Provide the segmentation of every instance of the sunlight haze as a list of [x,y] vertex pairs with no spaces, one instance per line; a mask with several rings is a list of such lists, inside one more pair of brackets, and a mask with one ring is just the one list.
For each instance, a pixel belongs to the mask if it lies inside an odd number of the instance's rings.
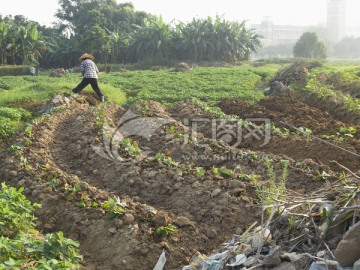
[[[161,15],[166,22],[174,21],[188,21],[194,18],[200,18],[213,17],[217,15],[223,16],[225,19],[233,21],[241,21],[246,20],[249,24],[260,23],[264,17],[271,17],[275,24],[304,25],[317,25],[326,23],[327,0],[304,0],[300,1],[278,0],[245,0],[208,0],[204,1],[190,0],[177,1],[173,0],[144,0],[122,1],[117,0],[118,3],[133,2],[136,11],[143,11],[160,16]],[[13,0],[4,2],[1,7],[0,13],[2,16],[13,15],[22,15],[31,20],[50,26],[56,19],[54,15],[59,6],[57,0]],[[347,0],[347,26],[360,26],[360,19],[358,15],[360,4],[359,0]]]

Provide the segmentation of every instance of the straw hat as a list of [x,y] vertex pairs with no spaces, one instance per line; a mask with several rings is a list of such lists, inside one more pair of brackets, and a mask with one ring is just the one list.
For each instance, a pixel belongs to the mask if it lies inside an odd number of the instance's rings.
[[86,53],[82,55],[79,59],[79,61],[82,61],[87,58],[92,60],[93,61],[94,60],[94,56],[90,54]]

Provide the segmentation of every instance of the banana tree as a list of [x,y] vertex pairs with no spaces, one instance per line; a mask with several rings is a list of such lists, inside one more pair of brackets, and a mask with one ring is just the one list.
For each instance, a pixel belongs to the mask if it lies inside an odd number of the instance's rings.
[[8,33],[8,27],[6,23],[2,21],[1,23],[0,21],[0,53],[1,65],[7,64],[6,63],[6,49]]
[[211,33],[209,30],[208,22],[204,20],[193,19],[190,23],[186,24],[181,23],[177,26],[181,34],[180,36],[181,40],[177,47],[180,51],[182,53],[190,54],[190,58],[195,61],[201,60],[203,59],[208,48],[213,46],[210,39]]
[[16,60],[18,57],[20,53],[20,45],[19,41],[20,29],[13,21],[9,26],[8,37],[7,36],[6,52],[8,56],[9,56],[11,60],[11,64],[15,65],[16,64]]
[[161,17],[160,18],[153,20],[144,19],[144,26],[137,26],[135,31],[132,34],[131,46],[136,49],[136,54],[137,60],[142,60],[151,57],[155,57],[156,55],[160,55],[165,58],[168,58],[168,53],[171,46],[172,31],[170,25],[165,23]]

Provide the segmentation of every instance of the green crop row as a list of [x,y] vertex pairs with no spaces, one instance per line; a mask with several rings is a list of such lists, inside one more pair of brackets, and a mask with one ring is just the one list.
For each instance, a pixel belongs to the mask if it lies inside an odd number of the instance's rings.
[[[181,100],[195,98],[213,105],[220,100],[226,98],[237,98],[254,104],[264,97],[263,91],[277,72],[284,67],[279,64],[270,64],[257,66],[245,64],[241,66],[225,67],[195,67],[187,72],[175,72],[170,69],[165,69],[157,71],[145,70],[138,70],[119,72],[100,73],[99,86],[104,93],[108,101],[112,101],[120,105],[127,105],[140,100],[154,100],[168,105]],[[17,106],[22,103],[49,99],[56,94],[71,94],[71,90],[81,81],[81,73],[72,73],[60,78],[50,77],[50,71],[46,72],[42,71],[40,76],[0,76],[0,105],[11,107]],[[322,66],[310,70],[310,79],[320,72],[330,75],[340,71],[343,78],[356,81],[360,72],[360,68],[354,64],[326,63]],[[331,95],[331,86],[324,85],[315,87],[322,91],[322,95]],[[313,82],[309,82],[308,89],[314,87]],[[89,85],[84,91],[93,92]],[[357,103],[351,100],[351,104]]]
[[0,107],[0,140],[2,139],[16,134],[17,131],[23,122],[29,120],[31,117],[31,113],[21,108],[14,108]]
[[82,258],[78,249],[79,244],[73,240],[65,238],[62,232],[42,236],[35,228],[33,211],[42,205],[33,204],[22,194],[23,188],[18,190],[3,183],[0,192],[0,269],[67,269],[78,269]]

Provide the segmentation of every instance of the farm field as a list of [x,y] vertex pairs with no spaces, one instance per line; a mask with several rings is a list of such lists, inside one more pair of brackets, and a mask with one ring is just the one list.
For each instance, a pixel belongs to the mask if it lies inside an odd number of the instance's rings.
[[[344,266],[351,266],[356,262],[343,259],[349,250],[339,247],[345,231],[359,221],[360,137],[360,66],[355,64],[301,62],[292,64],[249,64],[233,67],[194,67],[187,72],[175,72],[165,69],[157,71],[132,71],[101,73],[99,84],[108,102],[100,104],[90,88],[75,97],[70,96],[71,89],[79,82],[80,76],[74,73],[61,78],[48,77],[45,73],[39,77],[21,76],[0,76],[0,124],[1,151],[0,177],[8,185],[24,189],[23,194],[32,202],[40,203],[42,207],[35,210],[37,229],[44,234],[62,231],[66,237],[78,242],[83,259],[81,269],[153,269],[161,253],[166,252],[165,270],[182,269],[203,269],[199,265],[213,264],[213,269],[248,269],[257,265],[257,269],[272,269],[281,265],[287,269],[308,269],[319,257],[337,261]],[[265,96],[262,91],[275,79],[286,83],[290,88],[289,94],[272,97]],[[267,263],[275,246],[280,246],[282,254],[295,253],[302,258],[296,260],[280,258],[277,263]],[[225,266],[237,253],[260,261],[246,265]],[[272,238],[255,241],[257,234],[253,229],[259,226],[268,227]],[[215,254],[226,254],[226,261],[208,256]],[[232,241],[234,245],[223,245]]]

